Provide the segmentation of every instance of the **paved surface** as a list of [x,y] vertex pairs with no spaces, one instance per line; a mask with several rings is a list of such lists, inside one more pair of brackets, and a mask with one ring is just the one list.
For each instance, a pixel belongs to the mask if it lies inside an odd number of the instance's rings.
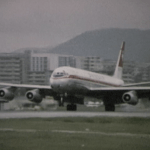
[[20,133],[24,132],[29,133],[42,132],[51,133],[49,132],[54,133],[60,133],[75,134],[96,134],[94,135],[98,134],[96,135],[110,136],[108,137],[112,136],[116,136],[127,137],[142,138],[150,138],[150,135],[148,134],[143,134],[127,133],[123,133],[119,132],[113,133],[106,132],[108,133],[104,132],[100,132],[86,131],[81,131],[65,130],[43,130],[27,129],[18,129],[14,128],[16,129],[10,128],[0,128],[0,131],[3,132],[7,131],[12,132],[22,132]]
[[32,111],[34,112],[0,112],[0,119],[18,118],[47,118],[64,117],[145,117],[150,118],[150,112],[66,112],[62,111],[61,113],[61,111],[55,112],[57,111],[53,112],[49,111],[50,112],[45,112],[41,111],[37,112]]

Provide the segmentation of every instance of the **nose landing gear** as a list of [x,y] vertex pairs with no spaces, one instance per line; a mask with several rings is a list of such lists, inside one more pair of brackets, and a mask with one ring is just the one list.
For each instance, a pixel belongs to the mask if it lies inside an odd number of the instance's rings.
[[[67,105],[67,111],[76,111],[77,109],[77,105],[73,103],[75,103],[74,99],[75,101],[74,97],[68,97],[66,92],[64,95],[60,95],[60,98],[58,102],[59,106],[59,107],[63,107],[64,106],[64,102],[66,102],[71,103]],[[71,98],[73,99],[70,99]]]
[[73,104],[68,104],[67,107],[67,111],[76,111],[77,109],[77,105]]
[[62,96],[61,99],[59,100],[59,104],[60,108],[62,106],[64,106],[64,100]]

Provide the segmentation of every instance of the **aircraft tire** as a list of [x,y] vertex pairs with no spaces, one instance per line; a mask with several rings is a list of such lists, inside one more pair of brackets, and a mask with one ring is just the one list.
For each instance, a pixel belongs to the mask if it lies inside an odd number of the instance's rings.
[[73,104],[68,104],[67,107],[67,111],[76,111],[77,109],[77,105]]
[[115,105],[113,104],[106,104],[105,107],[105,111],[111,111],[111,112],[115,111]]
[[59,101],[59,107],[63,107],[64,106],[64,102],[60,100]]

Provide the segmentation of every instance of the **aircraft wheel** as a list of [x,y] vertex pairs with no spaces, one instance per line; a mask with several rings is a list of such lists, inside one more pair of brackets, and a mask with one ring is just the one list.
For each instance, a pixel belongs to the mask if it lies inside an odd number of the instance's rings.
[[76,111],[77,109],[77,105],[73,105],[73,110]]
[[70,109],[70,105],[68,103],[67,107],[67,111],[71,110]]
[[77,109],[77,105],[73,104],[68,104],[67,107],[67,111],[76,111]]
[[111,112],[115,111],[115,105],[113,104],[106,104],[105,107],[105,111],[113,111]]
[[64,106],[63,96],[62,98],[61,96],[61,99],[59,101],[59,107]]

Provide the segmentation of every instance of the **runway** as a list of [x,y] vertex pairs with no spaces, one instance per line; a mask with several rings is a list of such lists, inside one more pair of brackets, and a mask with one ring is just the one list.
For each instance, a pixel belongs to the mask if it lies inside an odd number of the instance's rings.
[[113,133],[100,132],[88,131],[83,131],[67,130],[43,130],[27,129],[22,129],[6,128],[0,128],[0,131],[3,132],[12,132],[31,133],[41,132],[54,133],[60,133],[75,134],[92,134],[106,136],[113,136],[117,137],[115,136],[122,137],[127,137],[142,138],[140,137],[145,138],[150,138],[150,135],[148,134],[141,134],[125,133],[119,133],[121,132]]
[[57,111],[50,112],[52,111],[47,112],[49,111],[45,111],[33,112],[35,111],[29,112],[24,112],[18,111],[20,112],[0,112],[0,119],[4,119],[17,118],[47,118],[64,117],[135,117],[150,118],[150,113],[148,112],[67,112],[61,111],[55,112]]

